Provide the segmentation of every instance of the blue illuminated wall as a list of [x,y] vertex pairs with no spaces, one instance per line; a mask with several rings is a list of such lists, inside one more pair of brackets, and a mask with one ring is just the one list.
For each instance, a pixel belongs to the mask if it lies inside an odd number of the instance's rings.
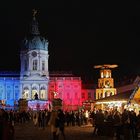
[[3,103],[4,101],[6,105],[8,105],[13,106],[15,102],[17,102],[19,98],[20,92],[20,82],[19,75],[15,73],[10,72],[12,73],[6,72],[8,73],[4,72],[6,73],[0,73],[0,99]]

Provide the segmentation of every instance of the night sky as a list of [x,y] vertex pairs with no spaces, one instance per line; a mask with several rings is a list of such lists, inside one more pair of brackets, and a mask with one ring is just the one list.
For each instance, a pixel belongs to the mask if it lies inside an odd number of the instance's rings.
[[48,39],[49,43],[49,71],[72,71],[76,75],[81,76],[88,79],[97,79],[99,75],[98,69],[93,68],[94,65],[107,64],[116,64],[119,66],[113,70],[114,77],[123,77],[132,74],[140,74],[140,54],[139,50],[140,42],[140,2],[138,1],[124,2],[120,1],[112,2],[101,1],[97,2],[92,1],[92,3],[85,1],[73,0],[75,1],[58,0],[54,1],[54,0],[49,1],[45,0],[34,2],[36,0],[13,1],[5,1],[1,4],[0,9],[0,45],[1,49],[0,62],[0,71],[20,71],[20,59],[19,55],[20,49],[20,44],[21,40],[25,37],[28,31],[28,26],[32,19],[32,9],[34,8],[38,10],[37,19],[39,23],[39,28],[42,36]]

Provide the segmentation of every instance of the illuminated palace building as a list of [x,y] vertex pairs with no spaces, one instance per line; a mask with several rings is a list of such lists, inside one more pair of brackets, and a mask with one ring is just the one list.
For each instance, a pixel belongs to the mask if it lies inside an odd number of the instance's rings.
[[[22,44],[21,42],[20,60],[21,64],[20,73],[13,73],[5,72],[0,74],[0,96],[1,104],[12,106],[16,104],[17,104],[19,99],[26,99],[28,102],[28,106],[32,108],[36,107],[36,104],[39,103],[41,107],[45,107],[48,103],[48,101],[50,101],[54,99],[54,98],[58,98],[62,99],[63,107],[64,109],[73,110],[77,109],[82,106],[82,102],[88,99],[89,98],[85,95],[83,94],[86,94],[83,88],[82,90],[82,84],[81,77],[76,77],[74,76],[70,73],[49,73],[48,66],[48,61],[49,57],[48,50],[48,40],[41,36],[38,27],[38,23],[34,13],[33,18],[30,27],[29,36],[23,39]],[[90,98],[93,98],[93,95],[91,95]]]

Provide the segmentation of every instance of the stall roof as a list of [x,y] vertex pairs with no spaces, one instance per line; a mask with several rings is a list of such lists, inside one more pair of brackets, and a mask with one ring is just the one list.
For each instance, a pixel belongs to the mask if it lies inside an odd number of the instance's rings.
[[124,92],[116,94],[117,95],[114,95],[107,97],[96,100],[94,101],[97,102],[106,102],[110,101],[108,102],[113,101],[120,101],[124,100],[128,101],[130,97],[134,90],[131,90]]

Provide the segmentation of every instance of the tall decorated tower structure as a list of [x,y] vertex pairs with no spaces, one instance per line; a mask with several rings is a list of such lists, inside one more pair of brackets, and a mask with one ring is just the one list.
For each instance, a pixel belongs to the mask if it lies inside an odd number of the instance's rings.
[[111,65],[106,64],[102,65],[98,65],[93,68],[100,68],[100,78],[98,80],[98,88],[96,90],[96,100],[107,97],[111,96],[116,94],[116,88],[114,88],[114,79],[112,77],[111,72],[111,68],[114,68],[118,66],[116,65]]
[[22,42],[21,50],[20,55],[21,64],[20,79],[20,87],[21,89],[20,96],[23,100],[24,99],[28,100],[28,106],[32,108],[36,108],[36,106],[42,107],[45,106],[48,99],[48,83],[49,79],[48,62],[49,55],[48,54],[48,40],[47,40],[43,37],[40,34],[38,26],[38,23],[36,19],[36,15],[37,11],[35,10],[33,10],[33,18],[30,27],[29,36],[25,38]]

